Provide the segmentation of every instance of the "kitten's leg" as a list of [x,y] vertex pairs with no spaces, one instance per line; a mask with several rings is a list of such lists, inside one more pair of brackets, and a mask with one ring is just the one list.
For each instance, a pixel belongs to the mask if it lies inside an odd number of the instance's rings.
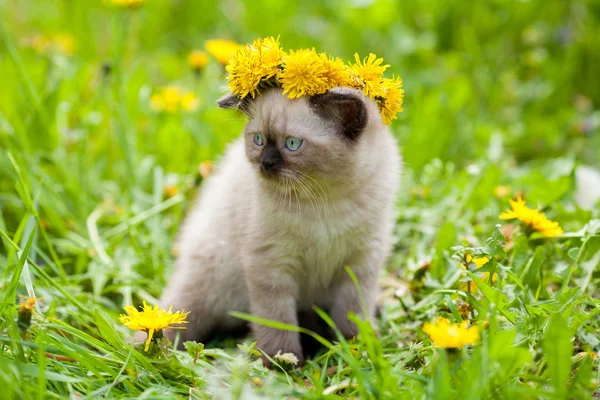
[[[260,272],[248,273],[247,277],[249,285],[250,306],[252,314],[259,317],[280,322],[291,325],[298,325],[296,306],[297,285],[292,277],[280,270],[275,271],[272,277],[266,274],[263,267]],[[299,360],[298,366],[303,364],[304,360],[299,333],[275,329],[257,324],[251,324],[257,341],[258,348],[271,357],[279,353],[293,353]],[[270,366],[268,359],[263,357],[264,366]]]
[[377,292],[378,294],[378,280],[382,257],[375,255],[366,255],[361,261],[350,264],[350,267],[356,276],[365,302],[367,315],[363,315],[363,304],[355,285],[350,276],[345,269],[336,277],[336,281],[333,287],[333,304],[330,313],[332,319],[345,338],[351,338],[357,335],[358,331],[356,325],[347,318],[350,312],[360,315],[374,323],[375,319]]
[[211,274],[195,274],[184,268],[178,268],[170,279],[168,284],[163,293],[160,300],[161,307],[168,309],[172,306],[174,311],[184,311],[189,312],[188,319],[188,323],[184,325],[185,329],[168,329],[164,331],[164,334],[172,343],[179,333],[179,341],[178,348],[182,350],[184,341],[195,341],[203,343],[208,340],[216,327],[216,320],[213,312],[210,307],[218,299],[213,299],[219,294],[214,291],[218,284],[211,279]]

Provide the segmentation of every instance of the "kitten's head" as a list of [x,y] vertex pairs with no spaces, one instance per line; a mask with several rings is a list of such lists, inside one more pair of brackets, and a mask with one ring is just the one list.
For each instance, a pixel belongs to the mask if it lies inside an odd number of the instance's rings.
[[241,100],[233,95],[225,97],[218,102],[221,107],[238,109],[248,114],[248,122],[245,127],[244,133],[247,158],[264,180],[274,182],[288,181],[293,182],[314,179],[318,181],[330,183],[353,180],[357,162],[357,156],[362,138],[372,124],[382,124],[376,105],[359,91],[347,88],[335,88],[324,94],[309,97],[305,96],[297,99],[288,99],[278,87],[263,92],[253,100]]

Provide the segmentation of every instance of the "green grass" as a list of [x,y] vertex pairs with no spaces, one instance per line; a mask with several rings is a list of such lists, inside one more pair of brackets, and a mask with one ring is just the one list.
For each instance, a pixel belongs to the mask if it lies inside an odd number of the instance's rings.
[[[99,1],[30,1],[0,0],[0,376],[1,398],[94,398],[98,397],[195,398],[466,398],[592,398],[600,381],[598,361],[589,356],[600,348],[600,209],[582,210],[575,200],[575,171],[581,165],[600,165],[600,2],[594,1],[467,2],[432,0],[421,2],[366,1],[293,3],[281,1],[149,1],[137,10],[120,10]],[[156,301],[173,266],[172,242],[181,221],[202,181],[198,173],[199,162],[217,159],[243,126],[243,118],[214,106],[225,82],[223,68],[213,60],[198,77],[187,67],[186,55],[209,38],[232,38],[244,43],[265,35],[280,35],[284,48],[312,47],[350,60],[354,52],[379,54],[391,65],[391,73],[402,76],[406,90],[405,111],[391,127],[402,146],[406,167],[398,200],[397,242],[382,283],[382,313],[376,329],[359,320],[360,334],[356,340],[332,342],[302,369],[265,370],[256,356],[251,337],[238,342],[228,339],[157,359],[125,341],[130,334],[117,320],[125,305]],[[519,192],[567,232],[559,238],[528,237],[517,224],[507,250],[498,215]],[[420,326],[440,315],[458,323],[466,316],[482,330],[479,344],[453,351],[434,348]],[[193,113],[160,114],[149,109],[149,97],[157,88],[173,82],[194,91],[202,103]],[[72,55],[38,54],[25,44],[34,33],[73,35],[77,45]],[[483,270],[496,273],[497,280],[483,280],[458,268],[465,253],[492,258]],[[19,295],[43,297],[28,329],[17,326]],[[478,287],[472,294],[464,292],[464,282],[474,277]],[[495,196],[499,185],[509,186],[510,194]],[[168,198],[164,188],[175,185],[179,193]],[[466,304],[474,311],[460,315]]]

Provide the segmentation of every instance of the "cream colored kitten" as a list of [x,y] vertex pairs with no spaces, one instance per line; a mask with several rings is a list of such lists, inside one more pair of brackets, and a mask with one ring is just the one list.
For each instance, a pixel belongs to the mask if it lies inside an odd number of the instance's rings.
[[[244,322],[229,315],[229,311],[239,311],[297,326],[297,313],[317,306],[326,310],[344,335],[350,338],[357,333],[356,326],[347,319],[349,312],[362,313],[361,301],[353,284],[344,267],[349,266],[357,276],[368,307],[369,319],[374,316],[380,271],[390,252],[394,219],[394,200],[399,181],[400,159],[397,145],[387,126],[383,124],[376,104],[357,90],[338,88],[321,95],[290,100],[278,89],[264,90],[256,99],[243,103],[235,96],[226,97],[218,103],[225,108],[240,108],[249,115],[242,137],[230,146],[216,173],[204,184],[198,203],[181,229],[178,265],[162,297],[162,305],[190,311],[188,329],[181,331],[181,342],[189,340],[206,341],[214,332],[234,330],[244,326]],[[258,325],[252,327],[260,349],[272,357],[279,351],[293,353],[303,362],[299,333],[277,330]],[[176,332],[171,331],[166,334],[172,338]]]

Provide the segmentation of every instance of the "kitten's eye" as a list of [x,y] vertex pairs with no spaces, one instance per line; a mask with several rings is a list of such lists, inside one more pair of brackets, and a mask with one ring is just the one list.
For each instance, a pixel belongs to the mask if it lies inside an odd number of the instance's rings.
[[294,137],[288,137],[286,140],[286,146],[290,151],[294,151],[298,150],[301,146],[303,142],[303,139],[298,138]]
[[258,133],[256,133],[253,138],[254,143],[258,146],[262,146],[264,144],[264,140],[262,134]]

